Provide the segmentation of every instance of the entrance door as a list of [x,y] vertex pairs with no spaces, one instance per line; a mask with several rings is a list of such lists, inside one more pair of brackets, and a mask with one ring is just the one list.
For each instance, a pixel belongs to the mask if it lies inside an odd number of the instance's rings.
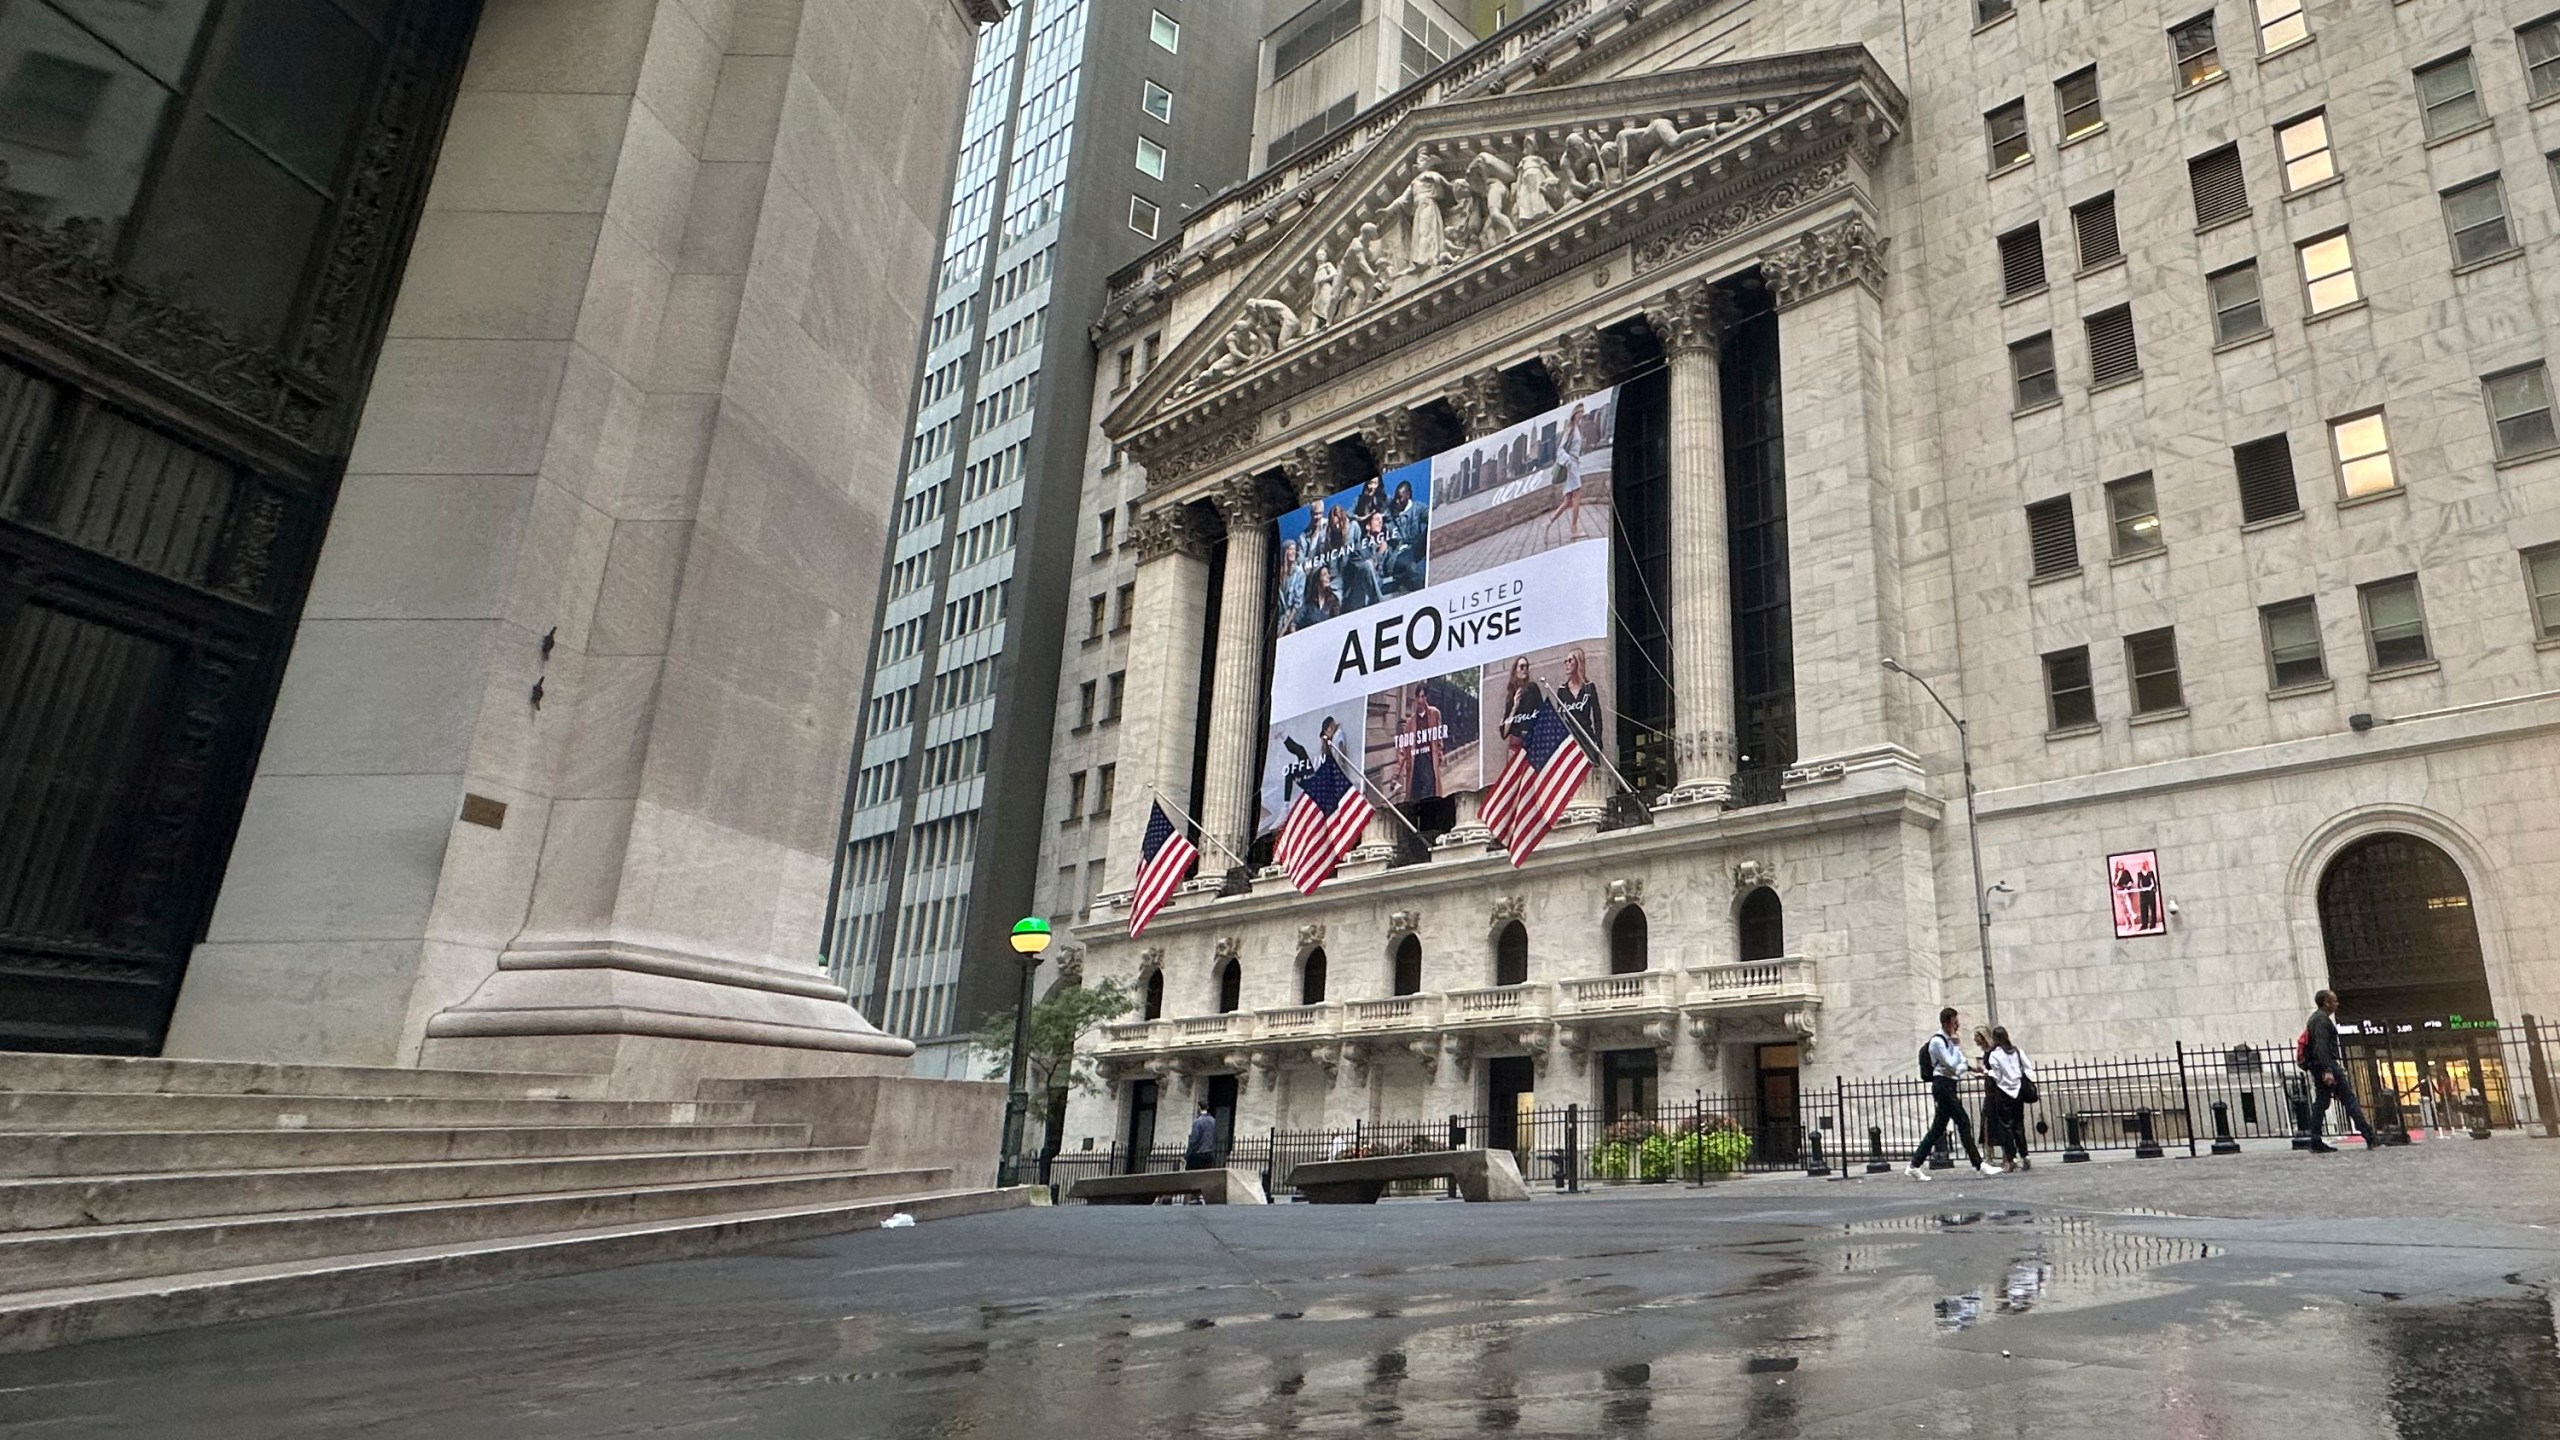
[[1656,1113],[1658,1094],[1658,1062],[1656,1052],[1651,1048],[1602,1052],[1602,1125],[1607,1126],[1628,1118],[1651,1120]]
[[1239,1080],[1234,1074],[1210,1075],[1205,1078],[1207,1090],[1205,1097],[1216,1125],[1213,1154],[1223,1163],[1232,1145]]
[[1797,1158],[1800,1135],[1799,1084],[1800,1052],[1796,1043],[1758,1045],[1756,1059],[1754,1157],[1777,1163],[1791,1163]]
[[1487,1061],[1488,1091],[1488,1148],[1513,1151],[1516,1157],[1524,1152],[1524,1126],[1521,1116],[1535,1107],[1535,1073],[1533,1060],[1526,1056],[1493,1057]]
[[[2318,896],[2330,988],[2337,991],[2350,1071],[2377,1123],[2421,1127],[2432,1110],[2439,1130],[2457,1128],[2466,1117],[2459,1107],[2476,1088],[2490,1107],[2493,1125],[2506,1122],[2509,1090],[2495,1039],[2497,1024],[2466,876],[2445,851],[2418,836],[2387,832],[2360,840],[2338,853],[2321,877]],[[2426,1096],[2421,1083],[2431,1078],[2437,1095]]]
[[1159,1082],[1153,1078],[1131,1082],[1127,1159],[1124,1173],[1144,1173],[1148,1167],[1148,1160],[1154,1148],[1159,1102]]

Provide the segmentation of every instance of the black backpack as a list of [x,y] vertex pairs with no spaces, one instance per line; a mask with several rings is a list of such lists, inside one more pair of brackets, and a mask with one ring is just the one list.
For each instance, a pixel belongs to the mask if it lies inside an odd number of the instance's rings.
[[1935,1069],[1932,1053],[1934,1038],[1930,1041],[1925,1041],[1918,1054],[1918,1066],[1920,1078],[1925,1081],[1935,1080]]

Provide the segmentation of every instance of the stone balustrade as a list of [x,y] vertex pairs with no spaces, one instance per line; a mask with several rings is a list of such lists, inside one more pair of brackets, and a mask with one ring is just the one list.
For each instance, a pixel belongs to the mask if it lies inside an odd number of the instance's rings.
[[1586,1014],[1670,1008],[1677,1003],[1679,971],[1649,970],[1634,973],[1567,979],[1557,983],[1563,1011]]
[[1707,1003],[1739,1002],[1809,998],[1816,995],[1813,961],[1805,957],[1793,956],[1691,967],[1687,970],[1688,990],[1694,1004],[1700,997]]
[[1443,1018],[1444,1024],[1494,1023],[1543,1018],[1549,1014],[1553,1003],[1553,987],[1544,981],[1445,992]]

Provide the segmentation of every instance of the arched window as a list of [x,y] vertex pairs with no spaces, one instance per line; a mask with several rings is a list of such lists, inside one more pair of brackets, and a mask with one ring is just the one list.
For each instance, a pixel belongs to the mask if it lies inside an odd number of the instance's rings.
[[1229,960],[1220,967],[1218,974],[1218,1013],[1231,1013],[1240,1009],[1241,991],[1241,967],[1239,961]]
[[2469,1021],[2492,1016],[2491,996],[2467,881],[2456,862],[2436,845],[2413,835],[2392,833],[2372,836],[2350,844],[2331,861],[2318,884],[2318,902],[2330,987],[2338,992],[2343,1018],[2411,1022],[2460,1016]]
[[1764,886],[1753,891],[1742,903],[1738,916],[1739,957],[1743,962],[1779,958],[1786,952],[1782,904],[1774,891]]
[[1528,942],[1525,925],[1515,920],[1506,923],[1496,937],[1495,984],[1500,985],[1524,984],[1528,978]]
[[1399,996],[1418,994],[1422,988],[1422,951],[1417,937],[1407,933],[1398,943],[1394,953],[1392,987],[1392,994]]
[[1310,1005],[1322,1003],[1326,997],[1327,958],[1323,947],[1310,948],[1301,962],[1301,1004]]
[[1645,971],[1649,967],[1647,918],[1639,906],[1630,904],[1623,907],[1612,920],[1609,929],[1611,974],[1627,974]]
[[1150,969],[1144,979],[1142,1018],[1146,1020],[1154,1020],[1162,1017],[1164,1000],[1164,981],[1161,969]]

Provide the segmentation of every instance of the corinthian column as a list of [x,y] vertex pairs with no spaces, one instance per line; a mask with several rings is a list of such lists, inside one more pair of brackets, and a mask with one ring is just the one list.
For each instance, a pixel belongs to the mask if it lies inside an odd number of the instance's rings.
[[[1210,704],[1207,762],[1200,820],[1212,844],[1204,845],[1203,866],[1219,872],[1233,872],[1252,837],[1255,788],[1253,771],[1262,685],[1262,657],[1269,596],[1266,588],[1271,514],[1257,477],[1239,476],[1225,482],[1211,498],[1226,522],[1227,548],[1221,595]],[[1237,893],[1249,888],[1249,876],[1229,873],[1229,887]]]
[[1187,809],[1198,701],[1198,665],[1204,638],[1208,545],[1192,512],[1175,505],[1143,514],[1132,532],[1138,560],[1129,681],[1118,773],[1118,801],[1111,823],[1107,888],[1123,888],[1133,881],[1148,812],[1146,787],[1153,784]]
[[1670,799],[1696,801],[1720,799],[1728,792],[1735,761],[1735,711],[1719,352],[1728,313],[1718,291],[1703,281],[1678,287],[1645,309],[1646,319],[1668,357],[1670,421],[1670,627],[1677,782]]

